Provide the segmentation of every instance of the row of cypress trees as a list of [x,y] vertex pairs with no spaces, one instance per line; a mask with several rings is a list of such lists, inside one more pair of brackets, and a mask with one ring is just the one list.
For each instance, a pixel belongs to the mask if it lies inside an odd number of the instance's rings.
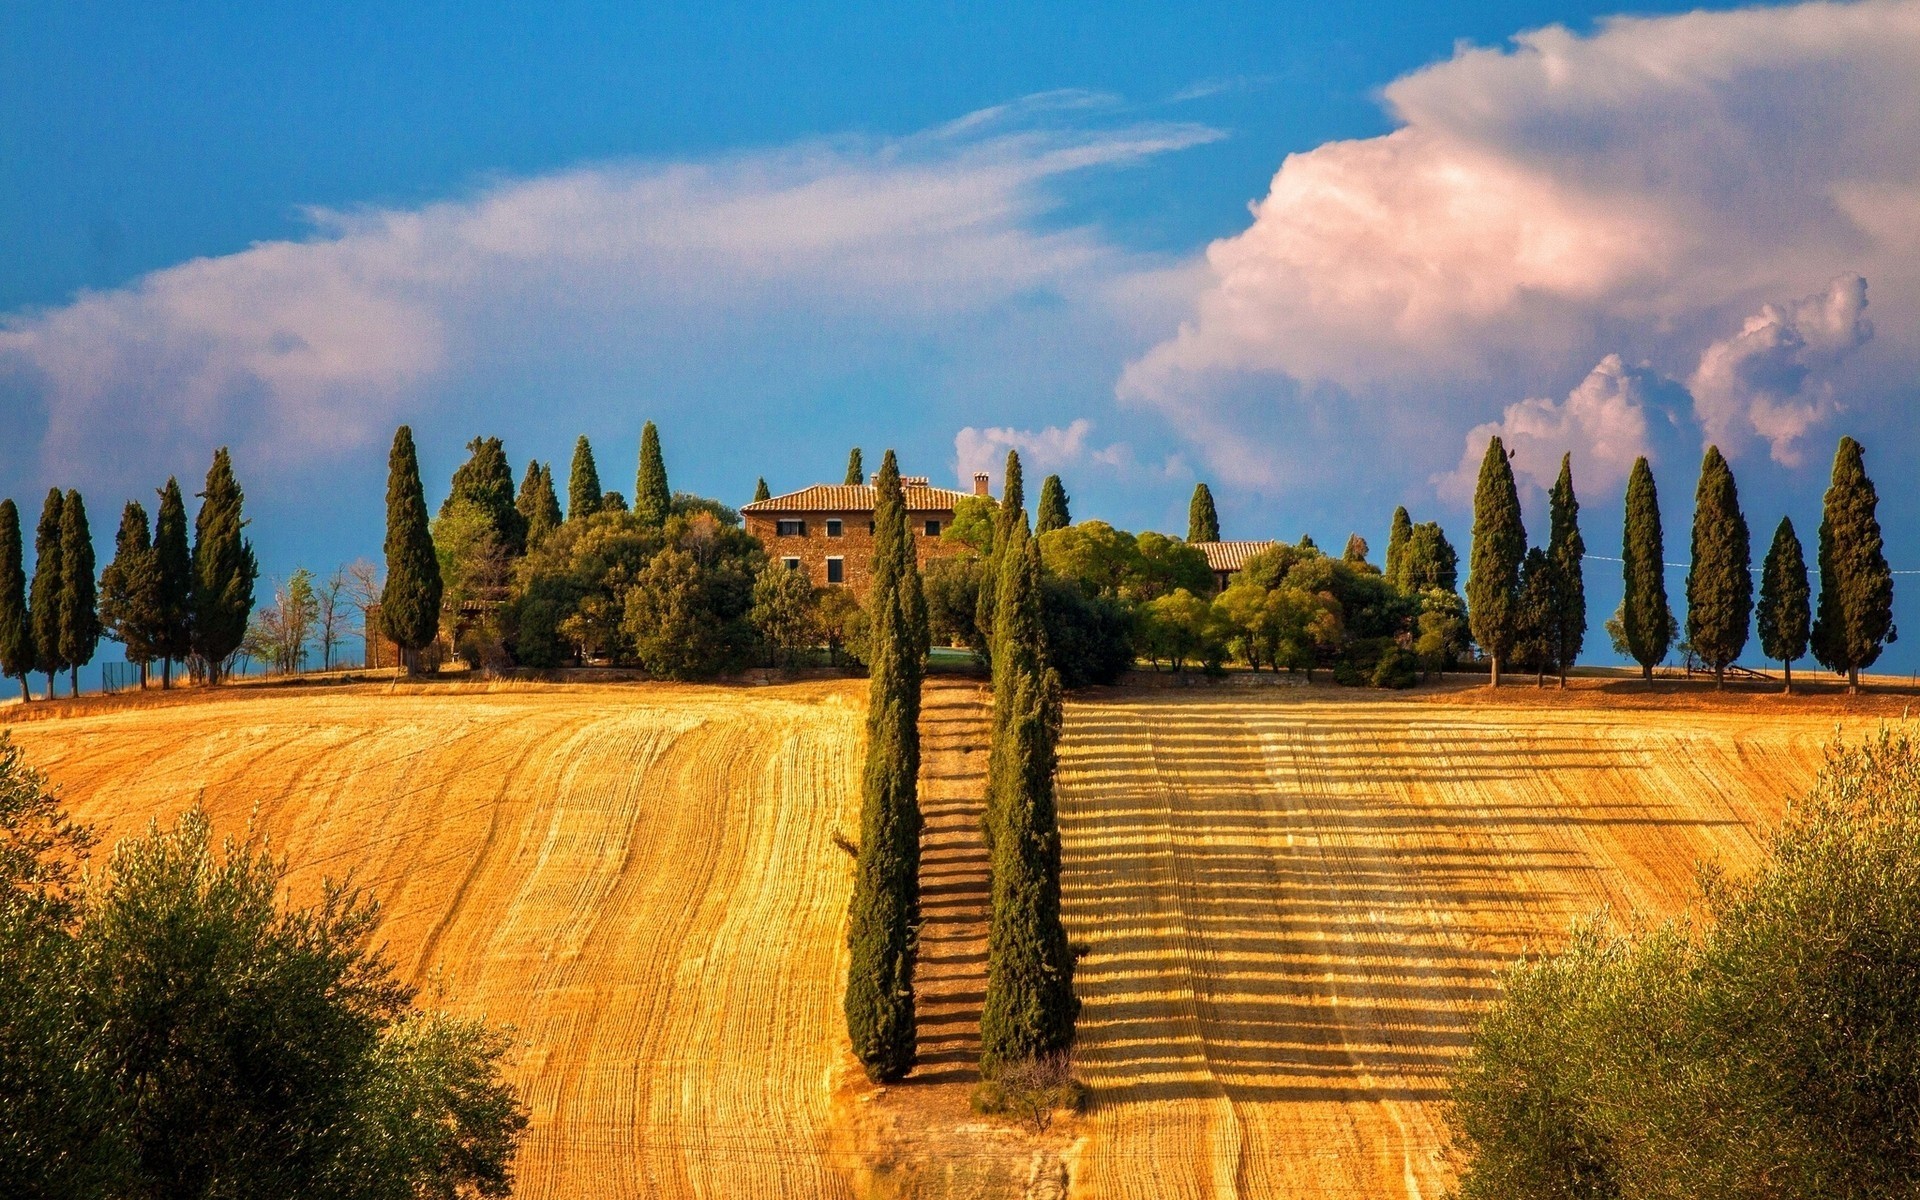
[[24,698],[32,700],[29,673],[46,673],[50,699],[58,672],[69,671],[71,693],[78,695],[78,668],[91,662],[103,634],[123,644],[128,661],[144,669],[155,660],[163,663],[163,685],[170,687],[173,663],[195,657],[214,683],[245,636],[258,570],[253,550],[244,535],[243,496],[225,447],[215,452],[189,548],[183,495],[175,478],[161,490],[157,522],[151,527],[145,507],[135,500],[125,504],[115,539],[115,556],[96,581],[94,548],[84,500],[78,491],[49,490],[36,531],[34,568],[30,585],[25,570],[19,510],[11,499],[0,501],[0,672],[19,680]]
[[[1870,667],[1892,636],[1892,579],[1877,518],[1877,492],[1865,471],[1863,447],[1847,436],[1838,445],[1819,534],[1820,592],[1814,612],[1804,550],[1789,518],[1780,520],[1760,572],[1758,627],[1763,653],[1781,664],[1790,691],[1792,664],[1811,649],[1817,661],[1848,678],[1849,691],[1858,691],[1858,671]],[[1467,595],[1473,634],[1492,662],[1494,686],[1521,630],[1544,613],[1559,637],[1557,659],[1563,678],[1584,633],[1584,596],[1577,571],[1583,553],[1567,458],[1551,496],[1553,533],[1546,551],[1528,551],[1508,454],[1495,436],[1483,460],[1476,494],[1472,568]],[[1715,445],[1705,451],[1696,493],[1686,584],[1685,647],[1724,683],[1725,672],[1747,646],[1755,617],[1750,534],[1731,467]],[[1626,488],[1622,566],[1625,591],[1619,615],[1610,627],[1649,680],[1681,631],[1667,596],[1663,536],[1656,483],[1646,457],[1635,461]]]

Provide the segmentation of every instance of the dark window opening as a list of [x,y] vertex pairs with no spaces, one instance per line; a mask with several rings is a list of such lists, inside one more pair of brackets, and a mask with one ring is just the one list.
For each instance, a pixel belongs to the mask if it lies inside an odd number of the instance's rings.
[[794,557],[786,557],[781,560],[786,569],[790,571],[798,571],[801,566],[801,559]]
[[843,533],[843,525],[840,519],[826,519],[825,524],[825,535],[830,538],[840,538]]
[[831,557],[826,560],[827,582],[831,584],[844,583],[844,562],[842,558],[836,557]]
[[929,537],[940,537],[942,524],[940,520],[927,520],[925,524],[925,534]]
[[776,535],[781,537],[806,536],[806,522],[802,519],[783,519],[777,521]]

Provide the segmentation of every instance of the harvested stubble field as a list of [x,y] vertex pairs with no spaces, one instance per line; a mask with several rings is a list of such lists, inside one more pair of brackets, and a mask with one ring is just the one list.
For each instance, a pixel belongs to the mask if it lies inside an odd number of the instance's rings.
[[513,1023],[533,1123],[520,1163],[523,1197],[1039,1195],[1067,1164],[1075,1197],[1438,1196],[1447,1184],[1439,1115],[1445,1075],[1503,963],[1563,939],[1571,919],[1597,909],[1664,915],[1683,904],[1697,859],[1751,862],[1762,829],[1811,777],[1837,722],[1900,706],[1738,695],[1694,701],[1591,686],[1573,697],[1457,690],[1391,699],[1328,688],[1094,693],[1069,705],[1060,790],[1069,930],[1083,947],[1080,1069],[1097,1094],[1093,1112],[1035,1140],[967,1113],[984,956],[985,862],[977,831],[986,709],[976,683],[929,682],[923,788],[928,818],[921,1073],[879,1095],[848,1069],[838,1007],[848,866],[831,834],[856,829],[863,684],[838,682],[755,689],[629,686],[237,689],[208,698],[4,710],[17,738],[111,838],[200,800],[225,832],[252,824],[293,860],[295,892],[349,870],[386,903],[382,939],[436,1003]]

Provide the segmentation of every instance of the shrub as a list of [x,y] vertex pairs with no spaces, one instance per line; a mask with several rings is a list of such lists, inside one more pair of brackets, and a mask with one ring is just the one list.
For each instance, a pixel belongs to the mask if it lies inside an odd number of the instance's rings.
[[1419,663],[1417,656],[1410,651],[1395,644],[1383,652],[1375,665],[1371,677],[1371,685],[1376,688],[1389,689],[1404,689],[1413,687],[1417,683]]
[[1077,1115],[1085,1111],[1091,1094],[1084,1083],[1073,1077],[1070,1056],[1063,1051],[1001,1066],[994,1077],[977,1085],[971,1097],[971,1106],[977,1114],[1016,1118],[1037,1135],[1047,1132],[1059,1111],[1066,1111]]
[[1070,688],[1113,683],[1133,664],[1133,616],[1131,608],[1119,600],[1103,596],[1089,597],[1077,584],[1048,576],[1042,580],[1041,599],[1049,664],[1060,674],[1062,685]]

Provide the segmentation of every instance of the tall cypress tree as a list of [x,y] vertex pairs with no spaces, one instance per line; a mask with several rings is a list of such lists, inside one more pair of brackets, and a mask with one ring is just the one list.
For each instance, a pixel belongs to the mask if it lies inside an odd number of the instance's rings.
[[1036,535],[1067,527],[1071,524],[1068,495],[1058,474],[1050,474],[1043,480],[1037,508],[1035,531]]
[[220,682],[228,660],[244,639],[254,600],[253,586],[259,572],[251,544],[244,538],[243,493],[234,475],[226,446],[216,450],[196,517],[190,601],[193,651],[206,664],[209,682]]
[[601,510],[603,492],[589,441],[585,435],[580,435],[577,440],[570,468],[569,493],[566,520],[571,521],[587,518]]
[[530,460],[514,505],[526,527],[526,549],[535,549],[562,520],[550,466]]
[[160,504],[156,516],[154,543],[156,623],[153,638],[154,649],[163,662],[163,688],[170,688],[172,667],[191,653],[191,592],[192,570],[184,499],[176,478],[171,477],[160,493]]
[[[419,652],[433,641],[438,632],[442,594],[442,581],[429,526],[415,448],[409,426],[398,427],[390,453],[387,495],[387,528],[384,546],[387,576],[381,599],[380,628],[401,650],[409,674],[420,672]],[[576,478],[581,455],[576,451]]]
[[864,472],[861,448],[856,446],[851,449],[849,457],[844,481],[845,485],[854,486],[863,485],[866,481]]
[[1536,687],[1544,687],[1546,672],[1557,669],[1558,621],[1556,598],[1558,590],[1557,565],[1547,550],[1536,546],[1528,549],[1522,562],[1514,607],[1514,631],[1513,652],[1519,662],[1536,670]]
[[1623,559],[1624,598],[1622,604],[1622,622],[1630,652],[1642,667],[1644,680],[1652,681],[1652,667],[1664,659],[1672,642],[1674,626],[1666,594],[1663,533],[1655,481],[1645,456],[1640,456],[1633,465],[1626,490]]
[[83,499],[77,490],[68,490],[62,510],[61,527],[62,575],[63,592],[60,633],[61,655],[70,673],[70,694],[75,697],[79,695],[78,669],[93,660],[101,634],[97,604],[96,556]]
[[753,498],[754,502],[770,499],[770,491],[764,477],[758,477]]
[[510,556],[524,555],[527,544],[527,521],[518,508],[513,479],[501,438],[474,438],[467,446],[471,457],[454,472],[449,493],[439,512],[444,518],[456,503],[466,501],[485,515],[499,545]]
[[1717,689],[1724,686],[1725,667],[1736,659],[1749,638],[1752,606],[1752,587],[1749,528],[1739,507],[1736,481],[1730,467],[1715,445],[1705,453],[1697,489],[1687,586],[1687,636],[1692,650],[1714,671]]
[[633,514],[645,523],[656,527],[663,526],[671,512],[672,498],[657,429],[653,422],[647,421],[643,428],[636,481],[636,490],[632,508]]
[[23,558],[23,538],[18,510],[13,499],[0,500],[0,674],[18,679],[22,688],[23,701],[32,701],[28,677],[36,664],[36,654],[28,606]]
[[1397,506],[1392,516],[1383,572],[1388,582],[1403,591],[1408,590],[1408,575],[1406,563],[1406,555],[1413,528],[1407,509],[1403,506]]
[[895,455],[889,450],[877,475],[870,608],[870,679],[861,832],[848,920],[849,971],[843,1003],[851,1044],[871,1080],[885,1082],[903,1077],[915,1059],[914,932],[919,920],[918,870],[921,816],[917,800],[919,694],[928,639],[925,604]]
[[64,557],[61,537],[64,495],[55,487],[49,491],[36,529],[35,546],[35,567],[31,582],[30,615],[35,652],[35,667],[48,676],[48,699],[55,695],[55,676],[68,665],[61,655],[61,627],[65,588],[63,579]]
[[1189,511],[1189,526],[1186,540],[1190,543],[1207,542],[1216,542],[1220,540],[1220,527],[1216,507],[1208,485],[1203,482],[1197,484],[1191,497]]
[[1791,663],[1806,654],[1810,632],[1810,589],[1803,548],[1789,518],[1784,517],[1777,528],[1763,566],[1758,613],[1758,631],[1764,654],[1783,664],[1784,692],[1792,693]]
[[983,564],[983,583],[976,598],[976,627],[982,637],[990,669],[995,646],[995,609],[997,602],[997,588],[994,583],[999,577],[1002,549],[1008,542],[1016,525],[1024,531],[1026,527],[1024,500],[1023,468],[1017,451],[1009,449],[1005,463],[1002,494],[994,518],[994,543]]
[[99,613],[102,627],[108,636],[122,644],[127,662],[140,666],[145,686],[147,665],[156,657],[153,640],[158,624],[156,567],[147,513],[137,501],[126,502],[115,540],[115,555],[100,577]]
[[1877,518],[1877,491],[1864,469],[1862,446],[1850,437],[1842,437],[1835,456],[1830,486],[1825,495],[1817,556],[1821,576],[1818,608],[1810,636],[1815,657],[1830,669],[1847,674],[1850,695],[1859,691],[1859,672],[1877,660],[1892,632],[1892,576],[1883,552],[1883,541]]
[[1564,455],[1559,474],[1549,496],[1550,514],[1550,535],[1547,553],[1552,563],[1554,655],[1558,667],[1560,686],[1566,688],[1568,673],[1583,647],[1587,621],[1583,566],[1585,546],[1578,522],[1579,505],[1573,489],[1569,455]]
[[1467,599],[1472,634],[1491,661],[1490,686],[1499,687],[1502,665],[1512,651],[1516,637],[1519,572],[1528,546],[1514,479],[1503,443],[1498,436],[1491,437],[1480,468],[1475,497]]
[[986,989],[981,1018],[981,1070],[989,1079],[1010,1065],[1067,1050],[1072,1044],[1079,1003],[1073,993],[1074,962],[1060,915],[1060,848],[1054,784],[1062,705],[1059,677],[1047,664],[1040,596],[1040,562],[1037,541],[1027,536],[1023,517],[1002,556],[998,587],[995,668],[995,741],[990,764],[988,813],[996,828],[991,841],[991,902]]

